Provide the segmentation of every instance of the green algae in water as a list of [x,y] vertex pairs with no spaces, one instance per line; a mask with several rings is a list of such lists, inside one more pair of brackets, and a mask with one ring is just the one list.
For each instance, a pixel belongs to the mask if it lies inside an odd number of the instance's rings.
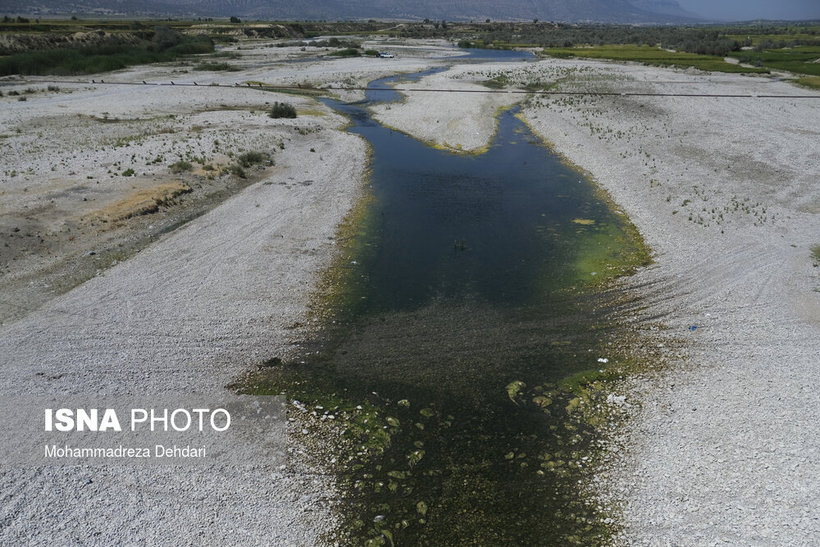
[[338,325],[326,331],[321,353],[300,366],[281,371],[288,395],[321,404],[333,394],[335,405],[348,409],[352,417],[345,432],[346,458],[340,458],[340,483],[345,494],[343,544],[530,545],[594,542],[607,534],[595,510],[585,505],[576,487],[594,432],[588,412],[593,402],[579,373],[598,366],[592,348],[600,347],[610,330],[601,327],[601,300],[588,291],[579,291],[591,278],[606,279],[635,264],[638,252],[627,226],[595,194],[595,187],[549,152],[511,110],[501,114],[497,135],[485,155],[466,156],[435,150],[403,134],[378,125],[359,107],[332,103],[355,121],[350,130],[367,138],[372,147],[372,201],[352,244],[335,302]]

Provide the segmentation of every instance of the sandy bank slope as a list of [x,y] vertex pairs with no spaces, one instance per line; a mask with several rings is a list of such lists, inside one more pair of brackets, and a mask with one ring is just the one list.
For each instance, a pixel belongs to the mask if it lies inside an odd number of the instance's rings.
[[[299,336],[298,323],[304,321],[309,290],[332,254],[335,227],[357,197],[367,156],[364,141],[329,128],[298,138],[294,137],[276,158],[277,166],[269,177],[128,260],[0,331],[0,397],[21,396],[33,401],[73,396],[97,397],[100,402],[119,394],[217,393],[241,371],[267,357],[287,353]],[[327,477],[272,466],[270,462],[250,462],[232,467],[178,469],[130,465],[83,468],[55,465],[42,469],[1,469],[0,544],[101,543],[142,542],[167,544],[261,542],[284,545],[314,545],[330,519],[327,495],[334,488]],[[3,438],[12,440],[20,432],[6,431]]]
[[[592,62],[547,60],[533,65],[510,65],[460,76],[477,82],[504,74],[513,85],[557,81],[559,90],[744,95],[748,98],[588,96],[530,98],[522,111],[528,122],[574,164],[588,171],[637,225],[655,252],[656,264],[632,279],[648,306],[623,319],[643,326],[660,321],[667,327],[653,343],[662,344],[667,337],[683,341],[684,359],[677,360],[669,373],[659,378],[634,380],[628,395],[634,418],[627,433],[613,440],[613,449],[626,448],[597,484],[607,502],[622,509],[623,543],[700,544],[721,540],[732,542],[814,543],[820,539],[820,511],[816,502],[820,486],[820,390],[817,357],[820,353],[820,280],[810,254],[811,246],[820,244],[820,148],[820,99],[757,99],[757,95],[813,94],[775,79],[689,72]],[[451,94],[432,102],[419,94],[408,99],[407,104],[379,114],[382,120],[422,138],[466,147],[476,147],[475,132],[456,121],[464,104],[485,113],[480,96]],[[454,124],[419,124],[416,115],[422,103],[427,120],[448,119]],[[441,73],[435,85],[446,86],[451,78]],[[673,359],[678,352],[659,349]]]

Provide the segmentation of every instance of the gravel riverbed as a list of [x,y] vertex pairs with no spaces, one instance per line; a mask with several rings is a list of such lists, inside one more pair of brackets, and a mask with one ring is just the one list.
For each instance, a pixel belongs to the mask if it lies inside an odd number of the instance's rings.
[[[641,298],[622,318],[642,330],[658,325],[647,343],[675,345],[662,372],[629,378],[619,387],[629,419],[608,438],[609,462],[590,487],[601,503],[615,509],[620,544],[815,544],[820,538],[820,432],[820,387],[816,372],[820,343],[820,277],[810,249],[820,243],[819,99],[761,97],[816,94],[775,78],[717,74],[595,62],[548,60],[499,66],[461,65],[413,85],[475,89],[505,71],[512,85],[559,80],[559,90],[745,95],[741,97],[552,96],[527,98],[520,115],[570,162],[589,173],[639,229],[654,252],[654,263],[623,283]],[[366,143],[342,131],[344,120],[311,99],[229,88],[116,86],[65,82],[58,91],[37,91],[24,102],[2,97],[2,220],[7,242],[0,344],[2,397],[114,396],[133,393],[214,393],[266,358],[294,354],[308,330],[309,296],[334,255],[336,228],[361,194],[367,159]],[[312,545],[333,525],[334,488],[330,477],[298,456],[286,467],[255,461],[231,468],[162,468],[50,466],[0,468],[0,543],[252,543]],[[287,48],[250,48],[236,62],[243,72],[192,74],[179,67],[140,67],[104,76],[107,81],[231,82],[248,80],[352,87],[393,72],[422,70],[437,63],[439,44],[427,43],[392,60],[354,59],[284,64],[301,53]],[[203,165],[227,166],[237,154],[260,148],[270,153],[276,164],[253,169],[247,186],[213,209],[173,231],[174,212],[104,226],[94,214],[142,190],[177,179],[203,194],[219,182],[200,169],[177,176],[168,170],[174,160],[207,156]],[[523,98],[512,94],[410,93],[404,103],[378,109],[377,116],[388,125],[449,148],[479,149],[491,139],[495,109]],[[113,245],[137,234],[148,242],[90,272],[89,279],[72,290],[52,289],[54,271],[94,259],[97,246]],[[265,111],[274,100],[294,102],[302,113],[297,120],[271,120]],[[307,449],[287,436],[282,445],[296,456]],[[158,230],[146,219],[167,214],[168,230]],[[38,240],[40,247],[14,243],[23,236]],[[7,430],[3,440],[10,442],[23,431]],[[24,89],[36,84],[7,82],[3,85]],[[133,166],[135,177],[121,175]]]

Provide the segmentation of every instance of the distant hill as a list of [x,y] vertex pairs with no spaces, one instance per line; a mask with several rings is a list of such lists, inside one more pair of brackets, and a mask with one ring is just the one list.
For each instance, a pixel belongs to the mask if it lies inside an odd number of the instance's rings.
[[533,20],[571,22],[646,23],[680,23],[697,21],[697,16],[683,10],[675,0],[395,0],[117,0],[0,0],[0,14],[59,15],[212,17],[235,16],[246,19],[279,20],[357,20],[368,19],[478,21]]
[[653,13],[670,16],[678,18],[694,20],[701,19],[698,15],[683,9],[676,0],[628,0],[631,4],[640,9]]

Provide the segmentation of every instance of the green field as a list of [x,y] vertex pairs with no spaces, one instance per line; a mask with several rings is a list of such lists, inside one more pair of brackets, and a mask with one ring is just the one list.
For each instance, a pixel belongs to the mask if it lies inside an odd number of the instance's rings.
[[800,85],[811,88],[816,89],[820,89],[820,76],[807,76],[799,78],[794,81]]
[[574,57],[636,62],[658,66],[693,67],[701,70],[737,73],[765,73],[770,72],[765,68],[750,68],[728,63],[722,57],[675,51],[670,51],[656,47],[632,45],[603,45],[605,46],[561,48],[545,48],[543,53],[548,56],[564,58]]
[[765,49],[761,51],[752,50],[733,52],[729,55],[745,63],[763,66],[773,69],[820,77],[820,45],[813,46],[797,46],[789,48],[775,49]]
[[738,41],[739,42],[745,42],[750,41],[750,45],[755,46],[764,41],[786,42],[799,41],[809,41],[820,40],[820,38],[816,35],[805,33],[797,33],[795,34],[727,34],[727,37]]

